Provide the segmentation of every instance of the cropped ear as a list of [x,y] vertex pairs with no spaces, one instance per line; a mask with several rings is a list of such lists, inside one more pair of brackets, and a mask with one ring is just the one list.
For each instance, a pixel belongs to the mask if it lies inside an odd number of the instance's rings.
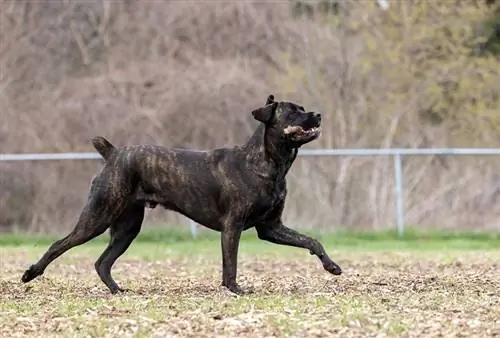
[[270,122],[274,116],[276,108],[277,108],[278,102],[274,102],[272,103],[260,108],[253,111],[252,112],[253,117],[257,120],[261,122],[266,124]]
[[267,99],[266,104],[267,105],[271,104],[275,102],[274,99],[274,95],[272,94],[270,94]]

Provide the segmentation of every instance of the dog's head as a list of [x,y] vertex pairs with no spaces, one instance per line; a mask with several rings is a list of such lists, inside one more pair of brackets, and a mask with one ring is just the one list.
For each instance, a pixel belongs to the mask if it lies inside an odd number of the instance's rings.
[[255,119],[265,124],[267,129],[271,131],[275,135],[292,147],[299,147],[319,137],[321,130],[321,114],[314,112],[306,112],[304,107],[294,103],[285,101],[275,101],[273,95],[269,95],[265,106],[251,112]]

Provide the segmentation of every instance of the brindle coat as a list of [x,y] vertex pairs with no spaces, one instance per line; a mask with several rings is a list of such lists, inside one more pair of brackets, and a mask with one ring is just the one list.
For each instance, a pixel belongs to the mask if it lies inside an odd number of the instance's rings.
[[176,211],[209,228],[221,232],[222,260],[223,269],[222,284],[232,292],[243,293],[236,281],[238,248],[241,232],[255,226],[259,238],[277,244],[305,248],[320,259],[325,269],[335,275],[341,275],[341,268],[331,260],[320,243],[283,225],[282,216],[287,189],[285,177],[296,157],[300,146],[319,137],[321,118],[320,114],[304,111],[303,107],[291,102],[276,102],[271,94],[264,106],[252,112],[253,117],[261,123],[245,145],[208,151],[172,149],[153,145],[124,146],[116,148],[102,137],[94,137],[91,142],[105,160],[104,168],[93,178],[88,199],[72,232],[64,238],[53,243],[44,255],[23,274],[22,281],[26,283],[41,275],[50,263],[71,248],[84,243],[100,235],[110,228],[110,243],[95,264],[96,272],[112,293],[123,291],[111,277],[111,266],[124,253],[140,231],[144,216],[145,207],[155,207],[158,203],[167,209]]

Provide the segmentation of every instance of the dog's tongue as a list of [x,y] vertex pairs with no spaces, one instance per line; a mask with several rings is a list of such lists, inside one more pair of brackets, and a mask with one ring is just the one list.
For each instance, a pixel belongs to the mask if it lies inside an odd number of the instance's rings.
[[285,134],[289,134],[301,132],[301,133],[304,132],[303,128],[300,126],[289,126],[285,128],[284,131]]

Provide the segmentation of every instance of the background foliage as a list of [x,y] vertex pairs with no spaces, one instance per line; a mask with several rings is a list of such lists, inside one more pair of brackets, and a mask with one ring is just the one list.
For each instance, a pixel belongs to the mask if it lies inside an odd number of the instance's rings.
[[[500,81],[498,7],[495,1],[392,1],[388,10],[381,9],[375,1],[253,2],[108,1],[104,0],[81,1],[23,0],[0,2],[0,152],[40,152],[93,151],[87,138],[102,134],[115,144],[154,143],[170,146],[208,148],[245,142],[257,124],[248,113],[273,92],[279,99],[298,101],[308,108],[321,110],[325,115],[322,138],[307,147],[500,147],[497,85]],[[380,228],[393,225],[394,211],[392,161],[388,158],[317,158],[299,159],[290,174],[286,222],[293,226],[329,229],[339,226]],[[404,167],[407,222],[424,226],[495,228],[499,193],[498,158],[431,157],[405,158]],[[85,201],[91,177],[101,166],[101,162],[68,162],[0,163],[0,228],[50,232],[71,228]],[[174,224],[185,221],[173,213],[155,209],[148,214],[148,221],[161,220]]]

